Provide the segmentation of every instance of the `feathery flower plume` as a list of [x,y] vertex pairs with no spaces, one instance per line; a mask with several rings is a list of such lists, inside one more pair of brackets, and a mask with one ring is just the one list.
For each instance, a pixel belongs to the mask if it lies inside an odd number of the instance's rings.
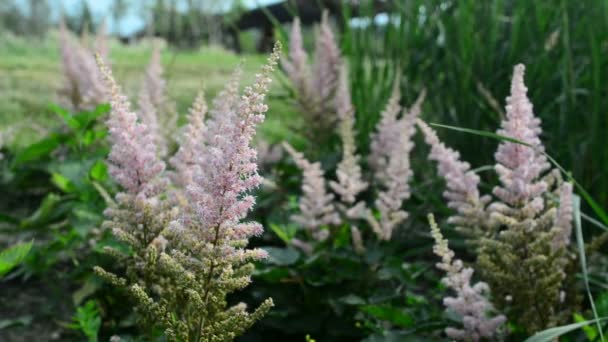
[[173,104],[167,99],[166,92],[166,82],[163,77],[163,70],[161,62],[161,53],[160,42],[156,41],[153,44],[153,48],[150,60],[140,89],[139,102],[140,118],[148,127],[154,135],[161,157],[165,156],[169,149],[169,142],[176,128],[177,118],[177,113]]
[[414,146],[412,141],[412,137],[415,132],[414,124],[421,111],[421,107],[426,91],[422,91],[419,97],[408,113],[396,122],[396,126],[399,130],[400,134],[390,153],[384,176],[380,179],[382,190],[375,201],[375,206],[380,213],[380,220],[378,224],[373,223],[374,217],[369,214],[365,216],[373,229],[381,240],[390,240],[393,231],[396,226],[406,219],[408,215],[405,211],[401,209],[403,202],[411,196],[409,182],[413,174],[410,165],[409,155]]
[[321,132],[332,127],[336,120],[334,108],[334,99],[339,78],[340,68],[343,62],[330,25],[327,11],[324,11],[316,36],[314,58],[312,65],[308,64],[306,51],[304,50],[301,30],[300,19],[296,17],[293,22],[290,37],[290,52],[288,61],[283,62],[283,66],[287,75],[293,84],[298,104],[309,123],[313,125]]
[[400,78],[398,75],[394,81],[391,94],[385,108],[381,113],[381,118],[376,127],[376,132],[372,134],[371,138],[369,162],[376,175],[380,179],[384,178],[382,174],[388,164],[388,160],[396,145],[399,144],[399,138],[402,133],[398,129],[397,123],[399,114],[403,110],[399,102],[401,98],[400,85]]
[[433,215],[429,213],[428,218],[431,229],[431,234],[435,241],[433,249],[434,253],[441,258],[441,262],[437,263],[437,268],[446,272],[446,277],[441,281],[456,293],[456,297],[446,297],[443,302],[446,307],[457,314],[462,318],[463,327],[461,329],[449,327],[445,330],[447,336],[451,339],[469,341],[477,341],[496,338],[499,329],[506,321],[506,317],[502,315],[490,316],[495,313],[493,307],[486,297],[490,291],[487,283],[479,282],[472,286],[471,281],[474,270],[469,267],[464,267],[462,261],[454,258],[454,253],[448,246],[448,241],[442,236],[441,232],[434,219]]
[[62,104],[72,111],[90,110],[100,104],[105,103],[107,99],[100,73],[95,61],[94,54],[72,37],[68,31],[63,18],[60,22],[60,47],[62,59],[62,68],[64,79],[64,85],[60,90],[61,100]]
[[333,111],[333,105],[332,100],[337,86],[340,69],[342,62],[339,49],[335,42],[335,38],[329,23],[329,15],[327,10],[324,10],[316,39],[314,62],[312,68],[312,87],[316,90],[319,109],[322,113],[327,113]]
[[201,90],[197,96],[188,113],[188,121],[185,127],[183,137],[180,143],[180,147],[174,156],[170,159],[170,163],[176,171],[176,173],[173,178],[173,183],[183,188],[192,182],[192,176],[193,167],[196,162],[196,156],[204,147],[205,115],[207,114],[208,108],[204,94]]
[[312,85],[310,75],[310,68],[308,62],[308,56],[303,46],[303,41],[300,21],[299,17],[295,17],[293,21],[290,34],[289,49],[289,58],[282,60],[282,65],[288,77],[291,79],[299,97],[301,97],[302,101],[308,101],[310,100]]
[[[263,316],[274,305],[269,298],[250,314],[243,303],[228,307],[226,300],[227,294],[248,286],[254,268],[251,261],[266,257],[266,251],[246,248],[249,237],[263,233],[263,227],[257,222],[242,222],[256,200],[248,193],[260,184],[261,178],[257,173],[256,152],[250,145],[257,125],[263,121],[267,107],[264,101],[270,81],[270,74],[279,59],[280,45],[277,43],[268,61],[252,86],[245,88],[244,94],[228,107],[223,106],[221,99],[215,102],[222,109],[235,111],[214,127],[212,139],[200,141],[200,137],[208,133],[203,127],[203,116],[206,110],[202,95],[195,102],[189,118],[189,125],[183,147],[175,158],[182,164],[194,159],[191,172],[183,177],[186,201],[178,202],[157,194],[166,193],[166,182],[161,174],[164,166],[155,153],[154,140],[150,131],[129,109],[126,98],[121,95],[107,68],[101,66],[112,94],[112,113],[109,122],[112,146],[111,161],[111,173],[127,191],[126,195],[118,195],[119,207],[110,209],[107,215],[113,219],[105,225],[113,228],[117,237],[129,245],[133,253],[125,255],[108,248],[109,253],[121,259],[127,266],[126,278],[122,278],[97,267],[96,272],[113,284],[126,289],[137,304],[138,321],[150,329],[163,328],[168,341],[190,341],[233,340]],[[133,198],[132,194],[136,194],[135,201],[122,201]]]
[[[540,140],[540,120],[534,116],[523,79],[524,65],[517,65],[514,69],[510,95],[507,99],[506,116],[497,133],[525,142],[528,146],[502,140],[495,154],[496,163],[495,170],[499,177],[500,185],[492,189],[496,199],[490,204],[490,196],[480,196],[477,187],[480,179],[470,171],[469,165],[458,160],[458,154],[441,144],[432,130],[420,121],[419,125],[432,149],[430,158],[438,161],[440,174],[446,180],[447,189],[444,195],[450,206],[458,212],[451,219],[459,228],[468,232],[477,249],[477,266],[483,277],[492,287],[497,307],[510,311],[512,320],[528,334],[567,322],[579,300],[570,269],[575,266],[567,251],[571,230],[571,186],[563,183],[558,170],[547,172],[551,167],[543,154],[544,148]],[[555,191],[559,194],[561,205],[550,199]],[[566,300],[573,305],[563,305]],[[526,276],[521,276],[524,269]]]
[[164,163],[156,157],[156,146],[152,135],[144,124],[138,122],[137,114],[131,110],[129,102],[126,96],[122,94],[120,88],[115,81],[109,68],[98,58],[99,68],[104,78],[109,94],[111,110],[107,123],[112,148],[109,155],[109,171],[112,176],[129,194],[144,198],[158,194],[162,189],[157,182],[160,174],[165,168]]
[[334,194],[327,194],[325,181],[321,167],[319,162],[312,163],[305,159],[302,153],[298,152],[288,143],[284,143],[284,147],[294,160],[299,169],[303,171],[303,182],[302,186],[303,196],[299,201],[300,213],[292,216],[292,220],[299,224],[310,231],[316,240],[321,241],[327,239],[329,235],[327,230],[320,228],[325,225],[340,224],[340,218],[333,204]]
[[539,196],[547,191],[547,184],[538,178],[551,167],[545,156],[541,153],[544,149],[539,137],[541,132],[540,120],[534,116],[531,103],[526,95],[527,91],[523,78],[525,69],[524,65],[520,64],[514,67],[513,79],[511,85],[511,95],[507,98],[506,117],[497,133],[501,135],[510,137],[529,144],[535,148],[531,148],[516,143],[505,141],[500,144],[495,155],[497,163],[495,169],[503,186],[494,188],[494,193],[502,202],[511,206],[532,206],[530,213],[535,213],[543,209]]
[[491,199],[489,196],[480,197],[478,186],[480,180],[478,175],[470,170],[470,164],[460,160],[460,156],[458,152],[446,146],[438,138],[436,132],[423,121],[418,119],[417,124],[424,136],[426,143],[432,148],[428,158],[438,163],[438,173],[446,182],[446,189],[443,194],[444,198],[448,201],[448,206],[456,211],[456,214],[449,218],[449,222],[460,227],[471,227],[474,229],[479,229],[485,224],[488,217],[484,209]]
[[355,134],[354,127],[355,122],[354,109],[352,105],[348,82],[348,78],[346,69],[343,65],[341,72],[336,98],[336,107],[339,120],[339,134],[342,140],[342,159],[337,168],[336,175],[339,182],[331,181],[328,185],[339,195],[344,203],[351,205],[354,203],[358,194],[366,189],[368,185],[362,178],[362,172],[359,164],[360,156],[356,154]]

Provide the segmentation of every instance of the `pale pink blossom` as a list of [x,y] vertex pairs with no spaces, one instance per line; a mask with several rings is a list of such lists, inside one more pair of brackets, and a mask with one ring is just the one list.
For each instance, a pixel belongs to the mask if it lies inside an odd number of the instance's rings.
[[431,229],[431,234],[435,241],[433,252],[441,258],[441,262],[437,263],[438,268],[446,272],[446,276],[441,280],[444,284],[455,292],[456,296],[444,298],[444,306],[454,312],[462,318],[463,328],[448,327],[445,331],[448,337],[455,340],[474,341],[497,338],[498,330],[506,321],[506,317],[502,315],[495,315],[493,306],[487,299],[490,290],[487,284],[482,281],[471,285],[471,280],[474,270],[469,267],[464,267],[462,261],[454,258],[454,253],[448,246],[448,241],[444,239],[432,215],[428,216]]
[[485,196],[481,197],[478,188],[480,178],[475,172],[471,171],[469,163],[460,160],[460,154],[456,151],[446,146],[439,139],[435,131],[431,128],[422,120],[418,119],[417,124],[424,136],[426,143],[431,146],[431,151],[428,156],[429,159],[437,162],[438,173],[445,181],[446,185],[446,189],[443,194],[448,203],[448,206],[456,211],[456,215],[451,216],[449,221],[457,225],[475,226],[476,227],[483,225],[487,217],[485,210],[486,205],[490,200],[490,196]]
[[337,167],[336,175],[338,182],[332,181],[328,184],[341,198],[344,203],[351,205],[354,203],[358,194],[366,189],[368,185],[362,178],[362,171],[359,164],[360,160],[360,156],[356,153],[355,134],[354,123],[355,125],[354,109],[352,105],[346,68],[344,66],[342,70],[336,98],[336,106],[339,119],[339,135],[342,140],[342,159]]
[[[382,190],[379,193],[374,205],[378,210],[380,214],[380,219],[377,225],[372,224],[372,228],[379,226],[381,230],[373,229],[381,240],[389,240],[395,227],[402,222],[408,217],[408,213],[402,209],[403,203],[411,196],[409,182],[413,175],[410,165],[410,153],[414,146],[412,137],[415,132],[415,124],[416,120],[420,114],[422,103],[424,99],[424,90],[411,109],[402,118],[397,121],[396,125],[400,134],[397,141],[390,152],[386,169],[383,173],[383,177],[379,179]],[[372,215],[367,215],[368,221],[371,220]]]
[[103,85],[100,73],[95,61],[94,53],[86,48],[69,33],[63,19],[60,21],[60,46],[62,61],[62,70],[64,78],[64,83],[59,93],[61,96],[60,101],[64,106],[73,111],[92,110],[95,106],[107,102],[107,97]]
[[208,109],[204,93],[200,92],[197,96],[189,111],[186,125],[183,134],[177,153],[169,160],[175,170],[175,174],[173,178],[173,182],[180,187],[184,187],[192,182],[192,176],[193,167],[196,162],[196,156],[205,146],[204,142],[205,124],[204,120],[207,113]]
[[284,147],[291,156],[298,167],[303,173],[303,181],[302,188],[303,194],[299,202],[300,213],[292,216],[292,220],[308,230],[316,240],[322,241],[328,238],[328,231],[322,228],[322,226],[340,224],[340,218],[333,203],[334,198],[333,194],[327,193],[325,179],[319,162],[312,163],[305,159],[302,153],[298,152],[288,143],[284,143]]
[[523,79],[525,68],[523,64],[515,65],[511,88],[511,95],[507,98],[506,117],[497,133],[501,135],[516,139],[532,146],[532,148],[508,141],[501,142],[495,155],[496,163],[495,168],[502,186],[495,187],[493,192],[502,202],[511,206],[522,207],[527,205],[536,200],[535,206],[541,211],[543,204],[536,199],[547,190],[547,184],[539,177],[551,167],[543,153],[544,149],[539,136],[541,132],[540,120],[534,116],[531,103],[527,96],[527,90]]
[[391,152],[395,150],[395,145],[399,144],[399,138],[401,134],[397,122],[400,114],[403,108],[399,103],[401,99],[400,86],[400,78],[396,77],[393,86],[391,94],[387,103],[380,115],[380,120],[376,126],[376,131],[371,135],[370,154],[368,160],[377,177],[382,178],[384,169],[386,168]]
[[146,197],[158,194],[161,190],[159,178],[165,167],[165,163],[158,159],[156,152],[156,146],[152,135],[145,125],[139,121],[136,113],[131,110],[127,97],[123,94],[114,79],[110,70],[99,57],[98,61],[101,74],[103,75],[111,106],[111,111],[107,121],[110,142],[112,147],[108,158],[109,162],[109,171],[113,178],[131,195]]

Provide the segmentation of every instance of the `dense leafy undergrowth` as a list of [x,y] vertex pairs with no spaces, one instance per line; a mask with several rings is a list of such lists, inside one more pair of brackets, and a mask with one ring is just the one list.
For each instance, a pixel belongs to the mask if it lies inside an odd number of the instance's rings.
[[[589,10],[540,6],[534,18],[526,16],[528,4],[493,1],[493,6],[419,0],[395,9],[396,23],[379,32],[348,26],[338,39],[326,13],[314,35],[314,52],[309,58],[298,18],[293,22],[279,73],[270,74],[277,63],[279,44],[259,74],[246,70],[245,80],[253,85],[240,89],[242,68],[211,86],[217,95],[208,109],[205,95],[192,80],[175,90],[164,74],[161,44],[151,41],[152,54],[134,110],[105,63],[118,48],[102,50],[103,40],[96,41],[97,63],[85,37],[78,41],[62,27],[59,38],[64,78],[57,105],[49,105],[50,127],[27,143],[9,144],[0,150],[0,303],[0,340],[222,341],[236,339],[243,341],[427,341],[456,340],[603,341],[608,313],[608,260],[602,248],[608,237],[605,191],[593,185],[606,184],[603,174],[604,155],[585,166],[567,164],[580,149],[585,164],[598,146],[599,108],[605,101],[597,87],[603,38],[590,35],[591,59],[579,54],[580,42],[571,42],[568,35],[583,36],[569,24],[567,15]],[[515,65],[522,34],[518,29],[550,34],[576,55],[559,59],[566,68],[556,74],[543,64],[562,51],[551,41],[534,44],[535,58],[524,83],[524,65]],[[467,52],[488,34],[496,48],[489,62]],[[490,29],[474,35],[472,14],[491,14]],[[589,105],[593,114],[580,122],[566,111],[581,104]],[[489,89],[504,90],[513,71],[505,109]],[[584,143],[579,144],[583,121],[597,125]],[[547,100],[544,85],[554,90],[558,78],[565,90]],[[501,72],[471,76],[470,66],[489,73],[499,63]],[[426,124],[433,119],[467,128]],[[272,77],[280,79],[281,93],[269,85]],[[444,136],[462,150],[462,155],[441,140]],[[571,137],[562,126],[572,124],[578,130]],[[558,107],[559,123],[546,114]],[[424,84],[424,73],[432,73],[437,79]],[[575,71],[571,57],[585,62]],[[191,103],[185,121],[177,116]],[[542,105],[534,111],[528,94]],[[372,43],[373,35],[383,35],[383,42]],[[258,127],[267,115],[271,124]],[[407,36],[408,47],[396,38]],[[579,92],[576,83],[590,88]],[[555,146],[566,135],[564,146]]]

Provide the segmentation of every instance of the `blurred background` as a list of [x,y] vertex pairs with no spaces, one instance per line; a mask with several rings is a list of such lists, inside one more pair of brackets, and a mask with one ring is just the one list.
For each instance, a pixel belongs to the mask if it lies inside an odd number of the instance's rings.
[[[70,216],[75,207],[63,205],[90,201],[89,193],[76,195],[55,175],[73,172],[38,160],[53,160],[46,145],[36,144],[42,137],[51,136],[60,121],[55,107],[62,78],[59,25],[62,20],[73,35],[85,42],[100,34],[108,37],[109,63],[130,98],[135,98],[152,50],[152,41],[162,41],[162,60],[169,98],[176,103],[181,123],[198,90],[205,89],[208,100],[221,90],[237,65],[242,65],[245,84],[249,84],[276,40],[282,41],[286,53],[292,20],[297,15],[302,21],[305,47],[312,55],[315,31],[325,8],[350,73],[350,87],[356,112],[357,148],[364,154],[368,152],[370,139],[397,75],[405,106],[412,104],[422,89],[428,91],[422,114],[425,121],[494,132],[505,115],[504,105],[514,64],[526,64],[526,82],[536,115],[542,119],[542,137],[547,152],[565,167],[602,208],[608,208],[608,85],[608,1],[588,0],[517,1],[513,0],[286,0],[0,0],[0,149],[20,162],[4,165],[0,191],[0,221],[7,225],[2,244],[24,239],[23,231],[44,244],[8,282],[0,283],[0,339],[28,341],[44,335],[56,340],[80,338],[62,331],[75,314],[88,318],[84,300],[103,286],[91,278],[90,266],[100,262],[99,257],[83,260],[78,255],[102,217]],[[311,334],[325,340],[352,340],[352,315],[347,314],[358,299],[336,289],[323,298],[294,313],[294,305],[279,305],[275,314],[255,327],[246,340],[278,339]],[[339,157],[339,142],[335,137],[323,145],[307,136],[307,124],[294,104],[294,93],[285,74],[277,72],[269,98],[270,111],[259,133],[267,152],[284,140],[320,160],[326,169],[333,170]],[[284,208],[292,208],[298,182],[293,182],[294,165],[278,165],[263,170],[276,182],[286,186],[260,195],[256,217],[267,227],[288,221]],[[428,209],[446,213],[437,179],[431,180],[425,149],[413,151],[412,226],[422,226]],[[437,130],[443,141],[461,152],[463,159],[482,169],[482,179],[493,185],[496,177],[482,168],[492,164],[497,141],[449,130]],[[286,286],[282,279],[291,265],[288,255],[280,255],[274,269],[259,272],[256,285],[242,297],[256,300],[277,290],[286,291],[276,301],[283,304],[301,295],[297,282]],[[401,237],[411,254],[428,257],[429,236]],[[423,311],[426,301],[413,291],[407,301],[430,322],[439,310]],[[118,319],[103,326],[105,337],[120,329],[128,331],[134,325],[126,319],[123,327]],[[367,314],[379,320],[396,319],[398,325],[409,326],[401,318],[373,308]],[[117,303],[116,294],[102,293],[102,311]],[[428,269],[428,265],[414,267],[405,281],[417,282],[418,273]],[[281,241],[271,233],[256,243],[276,245]],[[366,322],[368,331],[383,330],[386,325]],[[68,193],[61,199],[49,199],[48,192]],[[58,229],[39,237],[40,227]],[[436,286],[436,275],[430,281],[414,287]],[[599,230],[585,226],[584,234],[595,235]],[[461,240],[454,238],[455,248],[466,251]],[[30,279],[24,287],[13,279]],[[320,288],[306,293],[316,299]],[[432,322],[420,329],[436,329]],[[605,282],[594,289],[605,292]],[[331,329],[326,326],[328,320],[335,320]],[[596,274],[599,279],[605,275],[603,269]],[[113,312],[111,317],[122,317],[120,312]],[[5,327],[20,327],[14,333]],[[23,168],[31,160],[38,164]],[[425,299],[438,304],[440,298]],[[582,211],[592,212],[585,204]]]

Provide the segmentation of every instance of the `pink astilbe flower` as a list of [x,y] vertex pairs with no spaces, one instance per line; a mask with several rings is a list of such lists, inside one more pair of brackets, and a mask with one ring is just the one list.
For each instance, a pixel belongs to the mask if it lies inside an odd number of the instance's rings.
[[310,68],[308,61],[308,56],[303,46],[303,42],[300,19],[295,17],[291,28],[289,46],[289,58],[282,60],[282,65],[287,75],[292,82],[297,92],[297,95],[303,99],[301,100],[310,100],[312,85],[311,83]]
[[166,93],[166,82],[163,76],[163,70],[161,60],[161,53],[160,42],[157,41],[153,43],[153,48],[150,60],[140,90],[139,99],[139,112],[140,118],[148,127],[154,136],[161,156],[165,156],[169,149],[169,142],[176,129],[177,117],[177,113],[173,104],[168,99]]
[[362,172],[359,164],[360,156],[356,154],[355,133],[354,126],[355,122],[354,109],[352,105],[348,82],[347,72],[344,66],[341,72],[339,84],[336,97],[336,107],[339,120],[339,134],[342,140],[342,159],[338,165],[336,173],[338,181],[332,181],[328,184],[341,198],[344,203],[351,205],[354,203],[358,194],[366,189],[368,185],[362,178]]
[[178,150],[174,156],[169,160],[176,172],[173,178],[173,182],[180,187],[185,187],[192,182],[192,171],[197,159],[196,158],[197,154],[204,148],[205,116],[207,113],[208,108],[203,91],[199,92],[188,113],[188,121],[184,129],[184,133]]
[[131,110],[129,102],[126,96],[122,94],[112,75],[111,71],[98,59],[99,67],[103,76],[110,97],[111,111],[107,122],[109,137],[112,147],[108,158],[109,162],[109,171],[113,178],[126,190],[128,194],[144,198],[158,194],[162,188],[161,185],[165,182],[159,182],[161,173],[166,166],[156,155],[156,146],[152,135],[145,125],[139,122],[136,113]]
[[472,285],[471,280],[474,270],[469,267],[464,267],[462,261],[454,258],[454,253],[448,246],[448,242],[442,235],[432,215],[428,215],[428,219],[431,227],[431,234],[435,241],[433,249],[434,253],[441,258],[441,262],[437,263],[437,268],[446,272],[446,277],[442,279],[443,283],[455,292],[456,297],[446,297],[443,302],[445,307],[454,312],[462,318],[463,328],[448,327],[445,331],[448,337],[455,340],[474,341],[497,338],[498,330],[506,321],[506,317],[502,315],[491,316],[495,310],[486,297],[490,293],[487,283],[481,282]]
[[247,194],[261,183],[261,177],[257,174],[256,151],[249,146],[255,133],[255,127],[264,120],[267,107],[264,101],[271,80],[269,76],[278,59],[279,44],[278,43],[262,72],[257,74],[255,84],[244,89],[244,95],[240,98],[230,121],[221,126],[215,136],[205,142],[206,146],[199,154],[193,169],[193,182],[188,186],[186,194],[191,204],[190,213],[183,219],[187,222],[194,220],[202,227],[196,234],[201,241],[214,241],[231,258],[237,257],[243,260],[260,257],[264,254],[258,250],[247,250],[237,249],[232,245],[232,241],[245,241],[248,237],[261,234],[262,226],[255,222],[240,223],[255,203],[254,197]]
[[534,116],[531,103],[526,95],[527,91],[523,78],[525,69],[524,65],[520,64],[515,67],[511,87],[511,95],[507,98],[506,117],[497,133],[530,144],[533,148],[506,141],[500,144],[495,156],[497,162],[495,169],[503,186],[495,188],[493,192],[502,202],[508,205],[518,207],[530,206],[534,207],[530,212],[536,213],[543,209],[543,204],[539,196],[547,191],[547,185],[545,181],[539,179],[542,173],[548,170],[550,166],[545,156],[541,153],[544,149],[539,137],[541,132],[540,120]]
[[287,75],[292,82],[296,95],[297,102],[308,122],[321,130],[326,130],[332,127],[336,120],[334,108],[334,99],[339,78],[340,68],[343,63],[339,48],[336,43],[329,21],[328,12],[324,11],[315,39],[315,51],[312,66],[308,63],[306,51],[304,51],[300,20],[297,16],[293,22],[290,37],[290,47],[289,60],[282,63]]
[[317,93],[317,99],[321,112],[331,112],[333,108],[332,100],[338,83],[340,66],[342,65],[342,61],[339,48],[336,44],[335,38],[330,25],[328,12],[326,9],[322,15],[322,19],[316,39],[314,62],[312,68],[313,75],[312,80],[312,85]]
[[376,132],[373,133],[371,137],[369,163],[379,179],[383,178],[383,172],[387,167],[390,156],[396,145],[400,143],[399,138],[403,132],[399,132],[398,117],[402,110],[402,106],[399,103],[401,98],[400,87],[399,89],[400,78],[396,77],[393,86],[391,94],[387,103],[384,109],[381,113],[381,118],[376,127]]
[[420,113],[425,94],[424,90],[408,113],[403,116],[396,124],[400,132],[398,143],[395,143],[389,157],[388,164],[382,178],[380,180],[383,190],[379,193],[374,205],[380,213],[380,220],[377,224],[373,222],[373,216],[368,214],[367,218],[374,231],[381,240],[389,240],[395,227],[407,218],[407,212],[401,209],[403,202],[409,198],[411,194],[410,192],[409,181],[413,175],[410,165],[410,160],[409,155],[414,146],[412,137],[415,132],[415,122]]
[[63,20],[60,23],[60,47],[62,59],[62,68],[64,79],[64,84],[60,91],[62,105],[73,111],[91,110],[96,106],[100,104],[105,103],[107,99],[100,73],[95,61],[94,53],[88,49],[70,35]]
[[461,226],[465,226],[478,227],[484,224],[487,217],[484,209],[491,199],[488,195],[481,197],[478,189],[479,177],[475,172],[471,171],[469,163],[460,160],[460,156],[458,152],[446,146],[438,138],[436,132],[420,119],[418,119],[417,124],[424,136],[426,143],[432,148],[428,158],[438,163],[438,173],[446,182],[446,189],[443,194],[444,198],[448,201],[448,206],[456,211],[456,215],[450,217],[448,222]]
[[298,152],[288,143],[284,143],[284,147],[294,160],[299,169],[303,171],[303,182],[302,187],[303,195],[300,199],[299,205],[300,213],[292,216],[292,220],[311,232],[314,238],[319,241],[327,239],[329,235],[327,230],[320,228],[325,225],[340,224],[340,218],[333,203],[334,195],[327,193],[324,176],[319,162],[312,163],[305,159],[302,153]]

